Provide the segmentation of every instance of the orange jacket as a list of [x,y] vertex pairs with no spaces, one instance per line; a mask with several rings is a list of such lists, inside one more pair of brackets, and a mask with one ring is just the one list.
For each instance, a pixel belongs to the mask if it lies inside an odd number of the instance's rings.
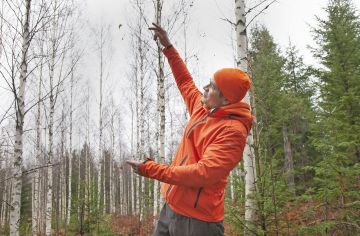
[[167,58],[179,89],[183,97],[190,115],[190,119],[186,126],[184,134],[176,154],[170,166],[152,161],[148,161],[141,165],[139,169],[141,175],[158,180],[163,182],[161,191],[168,204],[176,213],[208,222],[221,222],[224,218],[224,201],[225,189],[229,172],[241,161],[246,139],[251,128],[252,120],[252,116],[248,105],[242,102],[224,106],[210,112],[202,106],[201,100],[202,94],[196,87],[190,74],[175,48],[163,49],[163,51]]

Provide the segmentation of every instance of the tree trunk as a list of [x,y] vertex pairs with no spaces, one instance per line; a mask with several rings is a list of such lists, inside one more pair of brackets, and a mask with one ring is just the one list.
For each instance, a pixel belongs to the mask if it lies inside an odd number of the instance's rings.
[[72,145],[73,123],[72,121],[73,111],[73,88],[74,78],[74,74],[72,71],[71,75],[70,88],[70,115],[69,119],[70,119],[69,123],[70,127],[69,139],[69,149],[68,168],[68,193],[67,206],[66,221],[66,225],[69,225],[71,216],[72,193]]
[[[7,203],[11,202],[10,201],[10,199],[11,181],[5,181],[3,186],[2,187],[3,192],[2,193],[1,211],[0,220],[0,226],[1,228],[7,224],[8,222],[9,205]],[[8,155],[7,154],[8,152],[7,147],[4,151],[4,155],[3,156],[5,165],[4,174],[4,178],[2,179],[8,179],[11,174],[9,159]]]
[[[256,190],[256,178],[255,157],[253,147],[253,136],[252,131],[250,131],[245,148],[243,157],[244,161],[245,177],[245,230],[244,234],[247,235],[251,233],[248,230],[254,222],[255,218],[255,205],[254,201],[253,196]],[[245,0],[235,0],[235,15],[236,19],[237,53],[237,67],[246,72],[248,72],[248,62],[247,58],[248,54],[248,48],[246,27],[245,6]],[[250,105],[250,97],[248,93],[243,100]]]
[[65,104],[64,104],[62,112],[62,118],[61,143],[60,155],[61,157],[61,172],[59,178],[60,176],[60,192],[58,196],[61,198],[60,203],[59,211],[59,215],[61,222],[65,222],[63,221],[65,218],[66,214],[66,176],[66,157],[65,153],[66,147],[66,131]]
[[86,106],[87,112],[87,135],[86,135],[88,150],[88,155],[86,155],[85,164],[86,173],[85,171],[86,181],[86,191],[87,195],[86,199],[87,203],[87,216],[90,217],[91,211],[92,210],[91,207],[90,203],[92,202],[92,193],[93,191],[90,192],[90,186],[92,186],[91,169],[90,165],[91,165],[90,156],[91,158],[90,149],[90,88],[88,84],[87,89],[87,93],[88,91],[87,98],[87,102]]
[[[39,208],[39,203],[40,205],[39,198],[40,193],[39,195],[40,186],[39,188],[40,180],[40,173],[41,173],[39,169],[34,170],[33,192],[33,196],[32,203],[33,201],[32,210],[32,231],[33,235],[37,235],[39,231],[39,213],[40,215]],[[41,163],[41,159],[40,161],[41,155],[41,120],[41,102],[42,90],[41,92],[42,84],[43,60],[41,60],[40,69],[39,81],[38,94],[37,115],[36,124],[36,148],[35,165],[40,167]],[[41,47],[41,51],[43,54],[42,45]]]
[[47,170],[47,187],[46,210],[46,223],[45,221],[46,227],[45,232],[47,236],[50,236],[52,233],[51,227],[52,215],[52,195],[53,182],[52,173],[53,169],[52,165],[53,157],[53,130],[54,122],[55,102],[55,98],[53,82],[54,78],[56,53],[56,43],[57,21],[56,17],[57,5],[56,1],[54,7],[53,31],[53,35],[51,40],[52,46],[51,50],[52,50],[51,58],[50,63],[50,72],[49,76],[50,81],[49,106],[50,110],[49,114],[48,135],[49,135],[48,139],[48,143]]
[[104,205],[105,199],[103,196],[101,202],[101,191],[103,187],[103,189],[105,194],[105,188],[103,184],[102,185],[102,180],[104,180],[105,176],[101,170],[104,169],[105,163],[105,155],[103,155],[102,143],[103,129],[102,111],[103,87],[103,42],[104,38],[103,31],[104,31],[103,26],[100,30],[100,82],[100,86],[99,90],[100,94],[99,115],[99,162],[101,163],[99,168],[98,183],[98,203],[99,213],[102,206],[104,212]]
[[294,171],[294,167],[292,151],[291,146],[288,135],[288,129],[286,125],[283,125],[282,130],[284,146],[285,162],[285,166],[284,164],[285,170],[285,174],[287,181],[288,186],[290,190],[293,194],[295,194],[295,190]]
[[[156,157],[158,162],[165,163],[165,101],[164,66],[162,52],[162,47],[159,41],[157,41],[157,60],[158,64],[157,79],[157,89],[158,93],[157,100],[157,112],[159,115],[157,127],[158,129],[158,136],[157,134],[158,142],[158,149]],[[160,186],[159,182],[155,180],[154,187],[154,206],[153,215],[155,216],[157,215],[162,204],[163,199],[159,196],[160,190]],[[162,10],[163,4],[163,0],[156,0],[156,7],[155,12],[156,16],[156,23],[161,26]]]
[[22,49],[21,66],[19,90],[16,98],[15,94],[16,104],[16,115],[15,138],[15,142],[13,166],[12,177],[12,191],[10,217],[10,236],[19,236],[20,214],[21,201],[22,179],[22,169],[23,161],[22,157],[23,151],[23,134],[25,110],[25,91],[27,75],[28,60],[27,55],[30,44],[30,35],[29,30],[30,14],[31,0],[25,0],[25,18],[23,24],[22,45]]
[[[112,111],[111,118],[111,151],[109,163],[109,204],[110,212],[111,214],[115,212],[114,196],[113,177],[114,173],[113,172],[113,160],[115,153],[115,148],[114,150],[115,142],[115,137],[114,124],[114,120],[115,116],[114,111]],[[113,96],[112,98],[112,102],[111,106],[114,107],[115,107],[115,105],[113,101]]]

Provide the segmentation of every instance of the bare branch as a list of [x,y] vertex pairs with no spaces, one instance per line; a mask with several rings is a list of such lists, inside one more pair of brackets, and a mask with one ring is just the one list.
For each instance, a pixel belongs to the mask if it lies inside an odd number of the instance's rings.
[[245,29],[247,29],[250,24],[251,24],[254,19],[255,19],[267,9],[275,2],[278,0],[274,0],[272,1],[267,5],[259,12],[252,18],[246,26]]
[[0,120],[0,125],[7,117],[7,115],[10,110],[12,107],[15,101],[14,99],[11,104],[7,110],[6,111],[2,118]]
[[229,23],[231,24],[229,25],[236,26],[236,24],[227,18],[220,18],[220,19]]
[[[57,163],[45,165],[36,167],[28,170],[22,171],[22,174],[23,176],[31,173],[35,171],[36,170],[49,167],[51,166],[55,166],[60,164],[60,162],[57,162]],[[8,178],[7,178],[0,182],[2,184],[11,179],[15,178],[16,177],[12,176]]]
[[255,9],[259,6],[268,1],[269,0],[262,0],[261,2],[250,8],[245,12],[245,16],[246,15],[251,12],[251,11]]

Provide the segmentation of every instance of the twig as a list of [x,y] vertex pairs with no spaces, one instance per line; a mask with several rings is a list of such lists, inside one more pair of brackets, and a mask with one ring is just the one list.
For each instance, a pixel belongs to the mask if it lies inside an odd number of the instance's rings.
[[261,5],[265,2],[269,0],[264,0],[262,1],[253,7],[249,8],[245,13],[245,15],[246,15],[256,8]]
[[267,5],[259,12],[252,18],[246,26],[245,29],[247,29],[247,27],[251,24],[254,19],[255,19],[267,9],[275,2],[278,0],[274,0],[272,1]]
[[245,228],[250,232],[257,236],[258,236],[257,232],[249,228],[237,215],[232,212],[230,212],[240,223]]
[[[61,163],[59,162],[57,163],[47,165],[41,166],[36,167],[22,172],[22,176],[25,175],[26,175],[33,172],[34,171],[38,169],[40,169],[52,166],[58,165]],[[8,178],[7,178],[0,182],[0,183],[4,183],[4,182],[9,180],[15,177],[13,176]]]
[[12,210],[14,207],[12,205],[5,200],[2,200],[2,202],[7,203],[5,204],[11,207]]
[[236,26],[236,24],[227,18],[220,18],[220,19],[229,23],[233,26]]

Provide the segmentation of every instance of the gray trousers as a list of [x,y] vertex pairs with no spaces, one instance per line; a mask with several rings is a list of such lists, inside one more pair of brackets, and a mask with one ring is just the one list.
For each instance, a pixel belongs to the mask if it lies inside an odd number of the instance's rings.
[[207,222],[184,216],[180,215],[176,213],[166,204],[162,208],[160,215],[155,231],[153,236],[224,236],[224,228],[222,222]]

